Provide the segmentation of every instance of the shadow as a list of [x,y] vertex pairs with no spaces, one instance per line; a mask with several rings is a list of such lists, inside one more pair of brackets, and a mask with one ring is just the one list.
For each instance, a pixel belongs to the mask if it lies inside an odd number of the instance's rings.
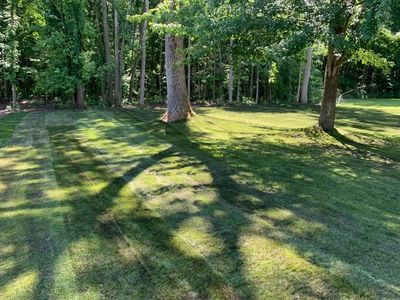
[[[121,111],[111,110],[80,113],[43,128],[43,117],[39,115],[29,124],[35,128],[42,128],[40,132],[22,131],[14,143],[24,145],[24,139],[33,139],[32,148],[10,149],[12,170],[4,174],[6,189],[0,193],[4,199],[13,198],[12,189],[23,182],[25,188],[21,193],[29,202],[1,207],[0,225],[7,233],[2,239],[2,245],[19,245],[13,239],[17,235],[28,236],[29,251],[3,255],[6,260],[11,254],[20,259],[0,281],[2,288],[29,269],[39,271],[32,298],[39,299],[53,298],[66,289],[57,285],[60,265],[68,252],[73,265],[71,280],[66,269],[65,287],[76,292],[69,297],[87,295],[92,297],[150,299],[199,298],[250,299],[271,297],[281,293],[294,298],[386,297],[390,299],[399,295],[400,278],[396,272],[400,267],[396,254],[400,251],[398,189],[391,189],[400,178],[396,156],[388,163],[374,160],[375,156],[389,158],[377,145],[370,156],[363,155],[367,150],[364,145],[339,134],[331,135],[348,149],[311,141],[292,143],[270,140],[262,133],[224,139],[207,132],[195,131],[186,121],[164,126],[156,120],[158,111]],[[49,189],[52,169],[57,187],[62,193],[56,200],[45,193]],[[295,135],[305,139],[304,133],[279,131],[280,137]],[[30,167],[22,172],[17,163],[29,163]],[[7,217],[10,212],[19,212],[15,216]],[[43,139],[46,130],[50,139]],[[211,121],[210,128],[219,127]],[[25,242],[21,237],[21,250]],[[225,134],[218,128],[218,134]]]

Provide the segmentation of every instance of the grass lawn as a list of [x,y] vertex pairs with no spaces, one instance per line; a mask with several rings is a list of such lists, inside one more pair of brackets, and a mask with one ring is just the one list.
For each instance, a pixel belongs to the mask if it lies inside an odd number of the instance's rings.
[[316,107],[265,106],[197,109],[198,116],[188,122],[165,126],[156,120],[163,111],[151,110],[124,111],[104,110],[15,113],[0,118],[0,299],[243,299],[400,298],[400,99],[353,101],[341,102],[338,110],[337,133],[330,135],[312,129],[319,115]]

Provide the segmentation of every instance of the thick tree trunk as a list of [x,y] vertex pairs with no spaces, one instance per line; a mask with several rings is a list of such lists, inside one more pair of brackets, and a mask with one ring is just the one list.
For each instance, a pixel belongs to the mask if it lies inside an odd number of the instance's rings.
[[230,47],[229,58],[230,62],[229,69],[229,73],[228,92],[228,103],[231,104],[233,103],[233,93],[234,77],[233,62],[232,51],[233,43],[233,39],[231,39],[230,42]]
[[104,47],[106,64],[106,75],[107,73],[106,80],[106,103],[111,106],[112,100],[112,79],[113,81],[112,74],[111,56],[110,43],[109,32],[108,15],[107,4],[106,0],[101,0],[102,14],[103,36]]
[[327,62],[325,72],[324,91],[319,120],[319,127],[325,131],[329,131],[334,129],[336,109],[336,104],[337,92],[339,84],[341,61],[335,54],[333,48],[330,47],[328,50]]
[[120,107],[121,105],[121,42],[119,28],[119,15],[117,7],[115,5],[114,10],[114,45],[115,49],[114,53],[115,57],[115,67],[114,90],[114,103],[115,107]]
[[178,120],[187,119],[195,114],[191,107],[187,92],[186,85],[184,63],[183,42],[183,38],[167,34],[165,41],[165,54],[166,66],[167,88],[167,110],[162,119],[165,122],[173,122]]
[[300,103],[303,104],[307,104],[308,102],[308,91],[309,81],[311,73],[312,63],[312,49],[310,46],[307,50],[307,55],[306,53],[307,59],[306,64],[304,70],[303,82],[302,85]]
[[[145,97],[146,65],[146,44],[147,24],[147,20],[143,21],[141,25],[140,36],[141,58],[141,62],[140,83],[140,89],[139,106],[142,107],[144,106]],[[144,0],[143,13],[146,13],[149,9],[149,2],[148,0]]]
[[82,84],[78,84],[75,96],[75,102],[76,108],[81,109],[86,109],[86,104],[84,98],[84,88]]

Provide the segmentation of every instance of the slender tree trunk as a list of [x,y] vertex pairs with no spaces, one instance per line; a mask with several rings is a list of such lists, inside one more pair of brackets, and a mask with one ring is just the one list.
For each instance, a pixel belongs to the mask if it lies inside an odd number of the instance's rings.
[[237,91],[236,100],[238,104],[240,100],[240,79],[241,75],[240,77],[241,71],[241,65],[239,62],[238,66],[237,77]]
[[215,101],[216,95],[216,65],[218,64],[214,63],[213,66],[213,92],[212,90],[213,96],[213,101]]
[[167,88],[167,110],[162,119],[165,122],[173,122],[178,120],[187,119],[195,114],[191,107],[187,92],[186,85],[184,64],[183,43],[183,38],[167,34],[165,41],[165,54],[166,66]]
[[296,96],[295,103],[299,103],[300,102],[301,92],[301,80],[302,70],[302,66],[301,62],[299,68],[298,85],[297,92]]
[[222,103],[223,97],[223,90],[225,75],[225,71],[222,62],[222,51],[220,46],[218,50],[219,52],[219,84],[219,103]]
[[[187,68],[187,87],[189,101],[191,98],[191,71],[190,54],[189,56]],[[188,41],[188,46],[190,52],[191,43],[191,40],[189,36]]]
[[135,60],[132,56],[132,60],[133,62],[131,66],[131,72],[130,70],[131,75],[129,85],[128,98],[129,102],[132,102],[133,97],[133,93],[136,71],[137,68],[139,63],[140,57],[141,56],[137,55],[136,56]]
[[118,10],[115,3],[114,10],[114,40],[115,54],[114,52],[115,58],[115,67],[114,90],[114,103],[115,107],[120,107],[121,105],[121,42],[119,28],[119,15]]
[[[147,26],[147,22],[146,20],[142,22],[141,27],[140,36],[141,58],[141,62],[140,83],[140,89],[139,106],[142,107],[144,106],[145,97],[146,65],[146,42]],[[144,0],[143,13],[146,13],[149,9],[149,2],[148,0]]]
[[12,78],[11,82],[12,100],[12,109],[15,110],[17,109],[17,101],[16,82],[16,78],[15,63],[16,65],[15,56],[16,47],[15,40],[15,4],[14,0],[11,0],[10,15],[10,23],[14,32],[12,36],[12,39],[11,44],[12,42],[11,57]]
[[324,91],[319,120],[319,127],[325,131],[329,131],[334,129],[335,121],[337,92],[339,84],[341,61],[335,54],[333,48],[329,47],[328,51],[326,68],[325,70]]
[[4,77],[3,75],[4,79],[4,98],[7,99],[8,99],[8,86],[6,76],[6,72],[4,72]]
[[250,81],[249,94],[249,98],[252,98],[253,96],[253,90],[254,74],[254,66],[252,63],[251,67],[250,76]]
[[12,93],[12,109],[15,110],[17,109],[17,98],[16,85],[14,83],[11,85]]
[[231,37],[230,44],[230,51],[229,58],[230,62],[229,69],[229,75],[228,90],[228,94],[229,100],[228,98],[228,103],[231,104],[233,103],[233,90],[234,76],[233,63],[232,50],[233,44],[233,40]]
[[257,66],[256,75],[256,97],[255,101],[256,99],[256,104],[258,104],[259,98],[259,71]]
[[104,47],[106,64],[106,78],[107,76],[106,83],[106,104],[107,102],[109,106],[112,102],[112,79],[113,81],[112,75],[111,54],[110,45],[109,30],[108,15],[107,4],[106,0],[101,0],[102,14],[103,36]]
[[306,53],[307,59],[306,64],[304,70],[303,80],[301,92],[301,96],[300,103],[303,104],[307,104],[308,102],[308,93],[309,81],[311,73],[312,63],[312,49],[310,46],[307,50],[307,55]]
[[77,87],[77,88],[75,96],[75,102],[76,108],[80,109],[84,109],[86,108],[86,104],[84,98],[84,89],[83,85],[79,83]]
[[160,101],[162,98],[162,90],[163,92],[162,85],[162,75],[164,71],[163,56],[163,39],[161,39],[160,46],[159,58],[160,66],[160,70],[158,78],[159,88],[159,95]]

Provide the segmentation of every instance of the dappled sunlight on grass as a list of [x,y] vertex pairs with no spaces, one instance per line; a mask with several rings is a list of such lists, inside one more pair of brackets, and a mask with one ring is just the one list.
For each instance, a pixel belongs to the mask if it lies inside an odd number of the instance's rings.
[[[0,163],[1,171],[0,240],[0,298],[10,295],[18,289],[19,295],[29,298],[124,298],[218,298],[226,299],[305,298],[397,298],[400,294],[399,259],[400,243],[399,164],[398,141],[394,136],[396,120],[386,116],[385,108],[363,107],[361,113],[355,114],[359,107],[346,104],[338,109],[339,131],[329,136],[310,127],[316,122],[316,107],[266,107],[202,108],[193,120],[169,125],[161,124],[157,119],[161,112],[157,110],[92,110],[81,112],[45,112],[28,114],[8,137],[7,147],[1,148]],[[363,129],[348,126],[354,119]]]

